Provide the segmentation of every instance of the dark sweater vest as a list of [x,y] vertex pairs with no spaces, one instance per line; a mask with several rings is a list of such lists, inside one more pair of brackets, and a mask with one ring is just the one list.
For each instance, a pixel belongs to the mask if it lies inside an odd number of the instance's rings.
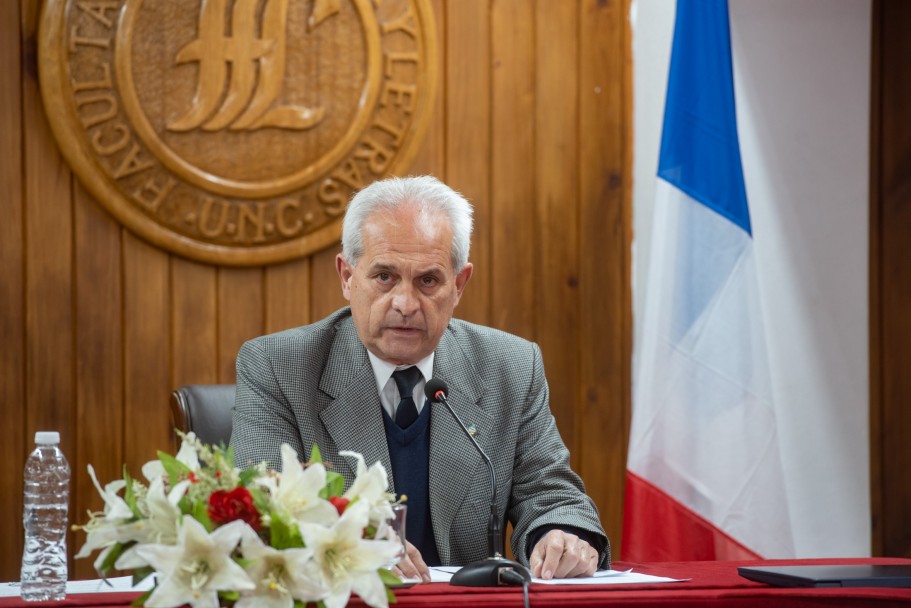
[[433,533],[429,500],[429,469],[430,407],[426,403],[418,418],[406,429],[401,429],[383,409],[384,422],[396,493],[407,496],[406,538],[419,550],[423,559],[428,566],[441,565]]

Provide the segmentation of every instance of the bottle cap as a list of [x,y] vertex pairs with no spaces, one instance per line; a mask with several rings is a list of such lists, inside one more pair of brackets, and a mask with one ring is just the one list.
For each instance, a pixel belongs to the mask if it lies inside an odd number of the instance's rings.
[[60,440],[59,432],[44,432],[40,431],[35,433],[35,443],[39,445],[55,445],[59,444]]

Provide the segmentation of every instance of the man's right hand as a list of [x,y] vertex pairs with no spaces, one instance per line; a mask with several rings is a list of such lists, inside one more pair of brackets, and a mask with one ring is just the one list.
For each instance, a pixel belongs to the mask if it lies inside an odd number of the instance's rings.
[[406,541],[406,554],[398,564],[392,569],[392,573],[402,579],[419,579],[424,583],[430,583],[430,578],[429,569],[422,558],[420,553],[414,545]]

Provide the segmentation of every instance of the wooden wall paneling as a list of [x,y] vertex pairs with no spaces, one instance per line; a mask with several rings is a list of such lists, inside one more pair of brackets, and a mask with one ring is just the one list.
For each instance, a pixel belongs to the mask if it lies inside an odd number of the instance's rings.
[[445,150],[446,142],[445,119],[445,102],[447,87],[444,68],[446,43],[446,31],[445,8],[442,0],[431,0],[433,10],[437,37],[439,64],[432,68],[439,73],[436,95],[424,139],[407,175],[433,175],[445,182]]
[[311,259],[307,257],[266,268],[264,272],[264,333],[272,333],[312,322],[310,292]]
[[319,320],[347,304],[341,292],[340,281],[335,266],[335,257],[341,250],[340,243],[314,254],[311,258],[311,308],[313,321]]
[[475,227],[470,258],[475,267],[473,276],[456,312],[456,316],[477,323],[490,324],[490,287],[493,280],[492,274],[490,241],[497,227],[491,224],[490,199],[490,62],[490,6],[487,0],[449,2],[446,6],[446,77],[449,84],[446,89],[446,183],[467,197],[474,206]]
[[631,66],[627,0],[610,3],[586,0],[582,3],[580,69],[580,250],[580,291],[584,330],[581,336],[579,419],[586,422],[577,428],[580,435],[580,471],[589,484],[589,492],[601,510],[601,519],[619,554],[621,533],[630,405],[632,326],[630,275],[631,209],[631,186],[626,176],[631,174],[631,129],[629,120],[631,97]]
[[22,518],[22,472],[27,448],[24,379],[25,342],[24,336],[25,314],[23,303],[24,275],[23,270],[24,260],[22,158],[23,137],[20,125],[22,117],[20,35],[20,8],[18,2],[0,2],[0,184],[4,188],[0,201],[0,283],[0,364],[0,407],[3,413],[3,423],[0,427],[0,495],[4,496],[5,508],[0,509],[0,538],[5,539],[0,557],[0,581],[18,580],[23,538],[21,526]]
[[[35,430],[58,430],[61,435],[61,448],[72,462],[76,451],[74,385],[73,244],[72,175],[58,150],[44,113],[38,85],[36,40],[40,3],[36,0],[23,2],[22,17],[25,55],[23,63],[23,128],[27,136],[24,141],[25,201],[25,243],[26,261],[25,284],[26,306],[26,390],[27,424],[26,443],[30,447]],[[70,533],[67,539],[72,546],[74,536]]]
[[235,364],[237,353],[241,345],[248,340],[264,333],[264,277],[262,268],[218,268],[217,283],[218,383],[232,383],[236,382]]
[[874,512],[874,533],[883,555],[911,557],[911,521],[908,516],[911,499],[911,451],[906,447],[911,430],[911,341],[911,242],[911,143],[911,81],[907,78],[911,67],[911,43],[906,34],[911,22],[911,4],[894,0],[883,0],[877,11],[881,19],[877,33],[880,63],[878,148],[876,155],[880,162],[880,172],[871,178],[877,181],[878,200],[872,201],[879,214],[877,232],[870,235],[879,239],[875,254],[879,277],[878,311],[871,319],[878,319],[879,331],[873,328],[870,335],[879,336],[878,353],[874,359],[881,369],[872,371],[870,380],[882,383],[876,394],[881,402],[871,411],[878,412],[880,419],[870,429],[879,429],[880,435],[872,439],[872,446],[881,453],[870,462],[879,465],[878,512]]
[[882,369],[883,365],[882,354],[881,293],[883,285],[881,273],[881,233],[882,217],[881,200],[882,164],[881,160],[882,132],[882,64],[884,55],[882,49],[884,8],[882,0],[874,0],[872,6],[870,121],[870,161],[869,258],[868,262],[869,280],[869,346],[870,400],[869,411],[871,530],[871,551],[873,556],[882,556],[885,542],[883,533],[882,508]]
[[538,274],[535,296],[537,315],[536,339],[542,349],[551,390],[551,407],[564,441],[571,451],[573,467],[578,466],[578,450],[574,405],[578,396],[580,322],[578,284],[579,247],[578,168],[578,5],[570,2],[541,2],[536,4],[536,20],[535,52],[537,69],[535,125],[536,137],[534,166],[536,231],[534,237]]
[[172,255],[171,260],[171,381],[174,388],[187,384],[209,384],[218,382],[216,268]]
[[171,382],[170,365],[171,316],[170,263],[168,255],[123,228],[123,352],[124,462],[131,475],[139,476],[141,464],[156,458],[156,450],[167,450],[173,446],[173,428],[168,407],[170,391],[176,388]]
[[[84,523],[88,511],[101,511],[104,504],[86,472],[85,465],[92,464],[99,478],[107,480],[121,476],[123,460],[123,407],[121,227],[77,183],[75,189],[75,247],[76,381],[75,402],[77,419],[72,490],[75,504],[74,523]],[[74,564],[74,576],[81,578],[93,578],[97,576],[91,560],[80,560]],[[81,534],[77,545],[83,544]]]
[[535,307],[529,304],[534,302],[536,280],[534,191],[535,125],[535,24],[532,0],[493,0],[491,20],[492,83],[491,180],[490,222],[496,233],[490,244],[491,306],[490,322],[497,328],[531,339],[535,339]]

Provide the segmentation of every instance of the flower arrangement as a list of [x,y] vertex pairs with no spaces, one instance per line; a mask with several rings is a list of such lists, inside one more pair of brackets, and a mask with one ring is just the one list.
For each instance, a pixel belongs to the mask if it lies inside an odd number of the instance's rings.
[[394,598],[387,586],[401,582],[388,570],[402,554],[402,544],[389,525],[394,497],[386,493],[387,476],[380,462],[368,468],[361,454],[340,451],[340,456],[357,460],[357,478],[346,492],[342,475],[326,468],[316,445],[306,466],[300,463],[293,447],[281,445],[282,473],[268,469],[265,463],[241,471],[234,466],[231,449],[204,445],[191,433],[182,436],[182,444],[176,456],[158,452],[159,458],[141,467],[148,484],[126,475],[102,488],[90,464],[89,473],[104,502],[104,512],[92,513],[83,527],[88,537],[76,558],[86,557],[100,549],[94,566],[105,577],[114,569],[132,571],[135,584],[153,574],[157,584],[135,602],[150,608],[164,608],[188,604],[196,608],[216,608],[222,605],[298,608],[312,602],[331,608],[344,607],[353,591],[372,607],[386,607]]

